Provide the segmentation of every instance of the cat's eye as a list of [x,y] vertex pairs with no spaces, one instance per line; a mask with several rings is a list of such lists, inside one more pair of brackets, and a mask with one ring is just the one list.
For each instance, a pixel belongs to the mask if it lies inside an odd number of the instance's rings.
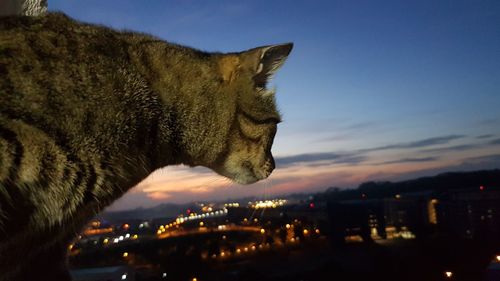
[[238,119],[239,119],[240,129],[242,134],[247,138],[255,142],[260,142],[263,136],[269,135],[270,131],[276,131],[276,124],[279,123],[279,120],[275,118],[268,118],[264,120],[260,120],[257,122],[253,122],[256,121],[254,118],[249,118],[245,115],[241,115]]
[[261,125],[278,124],[282,122],[280,118],[278,116],[260,117],[254,117],[246,112],[242,110],[241,109],[240,113],[244,118],[248,120],[252,123],[256,125]]

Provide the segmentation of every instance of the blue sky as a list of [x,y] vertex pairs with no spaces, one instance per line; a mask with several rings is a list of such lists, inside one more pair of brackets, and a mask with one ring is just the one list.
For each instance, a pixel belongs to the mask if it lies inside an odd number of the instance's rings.
[[[209,51],[239,51],[262,45],[294,41],[295,46],[288,60],[272,82],[278,89],[277,100],[285,122],[280,124],[273,149],[279,166],[268,182],[246,187],[229,184],[202,169],[169,168],[154,175],[115,204],[115,209],[149,206],[163,202],[181,202],[226,197],[320,190],[329,186],[353,187],[365,180],[394,180],[452,170],[468,170],[500,167],[500,1],[425,0],[415,1],[157,1],[102,1],[49,0],[49,9],[63,11],[73,18],[114,27],[150,33],[169,41]],[[206,182],[200,181],[200,175],[206,176]],[[189,179],[198,177],[198,182]]]

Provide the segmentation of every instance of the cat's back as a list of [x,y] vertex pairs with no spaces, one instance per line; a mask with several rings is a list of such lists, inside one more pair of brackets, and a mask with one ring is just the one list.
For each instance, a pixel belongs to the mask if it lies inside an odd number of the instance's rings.
[[[109,55],[113,55],[113,50],[121,44],[125,43],[125,40],[119,40],[124,33],[103,26],[83,23],[72,19],[62,13],[48,13],[47,15],[38,17],[18,16],[12,16],[0,17],[0,57],[11,57],[20,54],[27,56],[30,52],[37,54],[43,54],[55,56],[60,55],[62,56],[73,51],[73,55],[95,51],[96,53],[111,52],[103,54]],[[77,52],[77,46],[81,52]],[[49,59],[52,57],[46,57],[43,59]]]
[[106,27],[81,23],[73,20],[61,13],[50,13],[45,16],[35,17],[14,16],[0,18],[0,74],[6,78],[13,80],[40,75],[50,75],[54,78],[54,74],[81,75],[90,67],[97,71],[101,68],[117,66],[127,58],[128,43],[123,34]]

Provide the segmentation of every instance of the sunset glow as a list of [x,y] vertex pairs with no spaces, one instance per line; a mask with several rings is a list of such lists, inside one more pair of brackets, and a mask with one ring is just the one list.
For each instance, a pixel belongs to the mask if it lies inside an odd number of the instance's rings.
[[322,191],[329,187],[354,188],[364,181],[408,179],[452,171],[464,171],[500,168],[500,71],[500,43],[498,35],[499,18],[495,14],[496,4],[447,1],[392,2],[384,5],[375,0],[356,4],[346,1],[287,2],[276,1],[146,1],[70,1],[50,0],[49,9],[60,10],[77,19],[118,28],[151,33],[165,40],[209,51],[233,52],[276,43],[294,42],[294,48],[287,61],[270,84],[277,87],[276,99],[284,120],[279,125],[273,149],[277,167],[269,179],[247,186],[238,185],[205,168],[169,167],[155,172],[114,204],[112,210],[146,207],[164,203],[236,198],[247,196],[264,197],[270,194]]

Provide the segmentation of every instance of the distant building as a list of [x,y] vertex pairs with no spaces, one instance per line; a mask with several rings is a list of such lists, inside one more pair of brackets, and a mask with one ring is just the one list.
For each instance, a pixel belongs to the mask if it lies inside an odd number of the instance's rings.
[[135,281],[135,272],[133,269],[126,266],[115,266],[111,267],[101,267],[89,268],[75,269],[70,271],[73,281]]
[[500,190],[496,189],[470,189],[464,190],[451,191],[442,195],[436,207],[436,214],[439,230],[448,233],[464,238],[485,240],[484,239],[493,241],[500,237]]
[[415,238],[415,235],[424,235],[428,232],[429,226],[436,223],[436,213],[435,204],[436,200],[433,196],[432,192],[420,192],[416,193],[407,193],[397,194],[391,198],[381,198],[367,199],[365,194],[362,199],[350,200],[328,200],[328,213],[333,241],[337,243],[343,243],[346,241],[362,241],[369,242],[374,239]]
[[437,231],[463,238],[492,240],[500,237],[500,190],[493,188],[486,189],[482,187],[457,190],[450,190],[443,192],[426,191],[422,192],[397,194],[391,198],[383,198],[367,199],[363,193],[362,199],[350,200],[328,200],[328,213],[332,237],[333,241],[341,243],[359,235],[360,239],[353,240],[371,241],[373,239],[389,239],[397,237],[409,238],[422,236],[426,236]]

